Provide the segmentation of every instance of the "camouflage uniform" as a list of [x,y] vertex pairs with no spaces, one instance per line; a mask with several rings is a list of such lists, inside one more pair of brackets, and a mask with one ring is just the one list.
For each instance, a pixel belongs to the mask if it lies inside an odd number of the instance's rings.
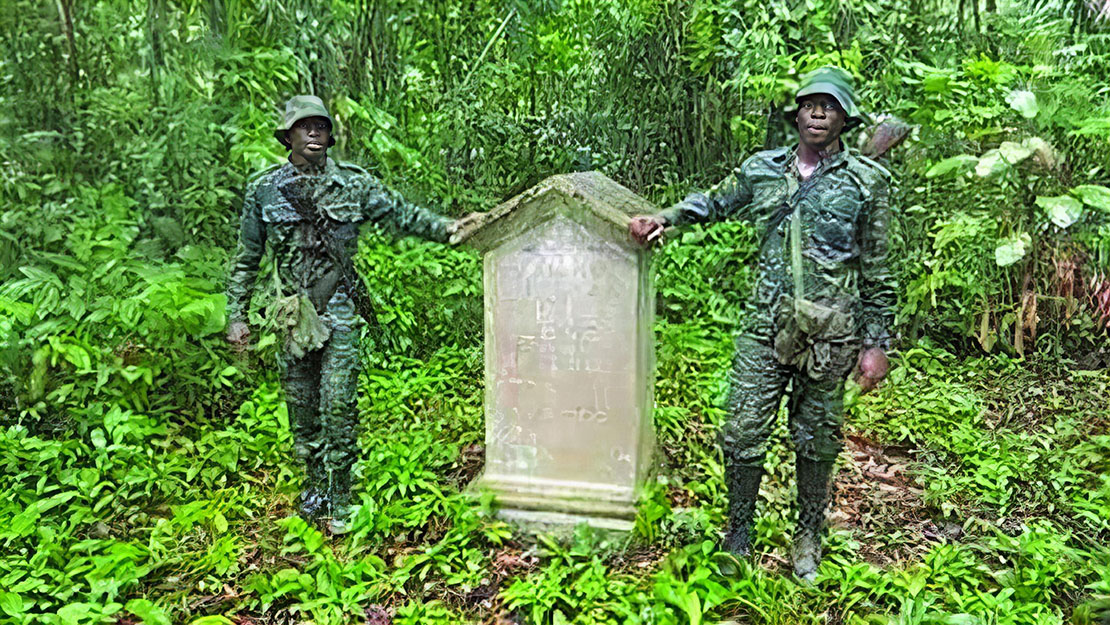
[[228,294],[230,322],[243,321],[259,263],[267,246],[272,250],[280,299],[272,307],[287,328],[282,358],[283,377],[296,454],[306,464],[307,480],[302,508],[311,514],[324,505],[333,517],[343,518],[349,501],[350,471],[357,455],[356,385],[359,370],[358,341],[362,320],[356,308],[366,294],[351,265],[361,224],[371,220],[397,232],[446,242],[452,220],[407,203],[361,168],[328,158],[319,174],[305,174],[288,162],[255,175],[247,185],[241,219],[241,235],[229,282]]
[[[826,503],[828,477],[841,445],[843,383],[862,347],[889,348],[896,287],[887,263],[889,219],[888,174],[881,166],[846,149],[822,160],[810,177],[802,181],[797,173],[794,148],[782,148],[757,153],[706,194],[696,193],[660,214],[671,224],[741,219],[751,221],[763,236],[756,289],[758,311],[737,340],[728,403],[729,417],[720,432],[730,490],[730,551],[745,553],[768,440],[781,398],[790,382],[789,419],[798,458],[799,524],[800,540],[818,540]],[[799,301],[821,313],[807,324],[808,332],[799,331]],[[797,255],[792,247],[792,231],[800,233]],[[802,278],[797,285],[793,279],[798,267]]]

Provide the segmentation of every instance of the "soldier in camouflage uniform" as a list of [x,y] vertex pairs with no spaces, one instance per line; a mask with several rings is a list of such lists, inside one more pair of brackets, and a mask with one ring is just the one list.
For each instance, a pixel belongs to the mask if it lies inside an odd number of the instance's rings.
[[769,438],[782,396],[789,386],[789,420],[796,451],[799,512],[793,551],[795,573],[812,582],[821,556],[821,536],[833,464],[842,446],[842,395],[847,374],[859,360],[861,387],[871,389],[886,373],[896,287],[888,265],[889,174],[883,167],[844,147],[839,134],[861,123],[849,75],[837,68],[822,68],[806,77],[796,95],[796,123],[800,140],[797,146],[758,152],[707,193],[694,193],[660,214],[633,218],[629,233],[643,244],[660,238],[666,225],[742,219],[751,221],[762,236],[757,287],[758,313],[746,323],[736,342],[727,417],[721,433],[729,495],[729,518],[724,548],[745,556]]
[[368,310],[365,287],[355,273],[352,261],[361,224],[374,221],[396,232],[445,242],[461,223],[407,203],[360,167],[327,158],[326,152],[335,142],[330,133],[334,123],[319,97],[298,95],[287,101],[283,125],[273,134],[290,152],[288,161],[253,176],[248,183],[242,210],[240,239],[228,285],[228,341],[241,350],[250,336],[245,314],[261,258],[268,245],[273,255],[275,281],[280,297],[269,308],[285,328],[282,358],[283,380],[296,453],[307,469],[300,505],[305,516],[327,515],[332,532],[344,532],[350,496],[350,472],[357,455],[356,422],[356,386],[359,369],[358,346],[360,327]]

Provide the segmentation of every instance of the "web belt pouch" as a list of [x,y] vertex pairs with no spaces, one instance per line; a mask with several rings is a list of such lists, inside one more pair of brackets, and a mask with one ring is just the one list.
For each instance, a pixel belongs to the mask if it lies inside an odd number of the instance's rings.
[[309,352],[322,348],[330,336],[330,330],[321,320],[314,305],[307,295],[303,294],[290,297],[284,311],[285,335],[285,353],[294,358],[302,358]]
[[822,341],[841,340],[850,335],[852,331],[852,317],[838,309],[805,299],[796,299],[794,303],[794,315],[798,328],[813,341]]
[[852,334],[853,324],[852,316],[838,309],[805,299],[790,299],[790,305],[782,307],[784,311],[776,324],[779,329],[775,336],[774,347],[776,356],[781,364],[795,366],[801,369],[813,369],[812,373],[816,373],[818,363],[814,362],[814,350],[817,345],[844,340]]
[[800,329],[795,319],[793,303],[792,298],[785,301],[781,300],[776,309],[775,327],[779,329],[774,338],[774,351],[779,362],[784,365],[798,365],[804,354],[808,343],[804,334]]

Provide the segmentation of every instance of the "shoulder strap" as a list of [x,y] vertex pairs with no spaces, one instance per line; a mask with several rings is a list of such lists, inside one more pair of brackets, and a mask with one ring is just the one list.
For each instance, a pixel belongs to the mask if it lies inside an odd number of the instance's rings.
[[801,221],[799,212],[796,208],[791,218],[790,234],[789,232],[791,255],[791,266],[794,285],[794,292],[795,300],[799,300],[804,299],[803,263],[801,245]]

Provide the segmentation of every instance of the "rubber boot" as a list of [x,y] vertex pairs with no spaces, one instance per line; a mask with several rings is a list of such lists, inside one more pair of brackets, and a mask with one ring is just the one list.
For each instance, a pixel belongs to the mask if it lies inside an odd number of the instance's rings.
[[725,535],[723,549],[738,557],[749,556],[753,518],[758,497],[759,486],[763,475],[763,468],[759,465],[744,464],[730,460],[726,470],[725,477],[729,492],[729,504],[728,525]]
[[307,520],[327,511],[326,491],[327,482],[322,460],[318,451],[319,443],[318,439],[317,408],[313,403],[287,399],[287,405],[294,442],[294,451],[306,471],[298,503],[299,513]]
[[328,513],[327,528],[332,535],[340,535],[348,532],[350,527],[350,514],[351,510],[350,503],[351,496],[350,467],[337,469],[333,468],[329,473],[328,488]]
[[326,479],[319,459],[310,459],[305,463],[306,477],[300,497],[300,514],[307,519],[313,519],[325,513],[330,506],[325,491]]
[[822,532],[825,520],[825,510],[828,502],[829,480],[835,463],[814,461],[799,456],[797,460],[798,518],[795,532],[792,556],[795,574],[798,578],[811,583],[816,580],[816,572],[822,556]]

